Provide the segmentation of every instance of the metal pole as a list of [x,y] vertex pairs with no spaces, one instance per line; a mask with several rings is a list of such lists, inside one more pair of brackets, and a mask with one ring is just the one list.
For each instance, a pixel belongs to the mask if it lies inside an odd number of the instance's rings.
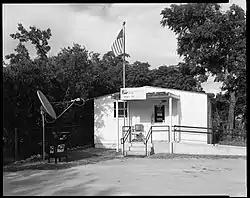
[[[125,83],[126,85],[125,80],[125,22],[123,22],[123,88],[125,88]],[[123,126],[127,125],[126,124],[125,117],[125,109],[126,111],[125,106],[126,102],[124,100],[123,107],[123,114],[124,122]],[[123,138],[123,133],[122,136]]]
[[169,125],[170,129],[169,127],[170,137],[170,152],[172,155],[173,151],[173,143],[172,128],[172,97],[170,97],[169,100],[169,111],[170,123],[170,127]]
[[125,88],[125,22],[123,22],[123,42],[124,40],[123,45],[123,88]]
[[119,117],[118,110],[118,98],[116,101],[116,116],[117,130],[117,143],[116,152],[119,152],[119,120],[118,115]]
[[42,123],[42,150],[43,160],[45,160],[45,124],[44,113],[42,109],[41,109]]

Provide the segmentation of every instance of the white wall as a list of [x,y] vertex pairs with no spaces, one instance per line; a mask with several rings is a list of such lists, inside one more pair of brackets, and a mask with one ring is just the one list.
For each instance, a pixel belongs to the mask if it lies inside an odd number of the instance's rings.
[[[180,96],[179,102],[175,99],[172,100],[173,108],[172,117],[173,115],[172,125],[178,124],[182,125],[202,127],[208,127],[208,116],[207,118],[208,104],[207,96],[206,94],[161,88],[150,87],[146,87],[146,92],[160,92],[165,91]],[[117,100],[111,99],[111,95],[97,98],[94,103],[95,120],[94,124],[95,136],[95,143],[96,147],[102,147],[102,145],[107,145],[104,147],[110,147],[115,148],[117,141],[117,131],[116,118],[114,118],[114,105],[113,103]],[[154,106],[160,103],[160,100],[147,100],[143,101],[128,101],[129,119],[126,119],[126,125],[130,124],[133,125],[139,123],[143,124],[147,133],[151,125],[158,125],[158,123],[151,123],[151,116],[153,116]],[[175,134],[176,140],[201,143],[207,143],[207,134],[202,134],[182,133],[180,134]],[[153,140],[157,141],[164,140],[168,140],[168,134],[160,132],[155,132],[153,135]],[[168,99],[165,104],[165,125],[169,125],[169,114]],[[124,118],[119,118],[120,139],[122,136],[122,127],[124,122]],[[178,102],[179,104],[179,109],[180,113],[178,113]],[[205,132],[208,130],[202,130]]]
[[[147,133],[152,125],[158,125],[156,126],[163,125],[169,125],[170,123],[169,110],[169,104],[167,99],[165,103],[161,103],[165,106],[165,123],[154,123],[154,105],[159,105],[161,102],[161,100],[147,100],[145,101],[129,101],[130,110],[130,122],[132,125],[139,124],[143,124],[146,132]],[[162,127],[163,128],[157,128],[157,131],[153,129],[153,139],[157,141],[164,141],[169,140],[169,134],[165,132],[166,128]],[[177,100],[173,98],[172,106],[173,104],[172,119],[172,125],[178,124],[177,104]]]
[[[180,96],[180,115],[179,113],[180,119],[180,125],[185,126],[207,127],[208,125],[207,120],[208,122],[207,113],[208,115],[207,108],[207,94],[194,92],[184,91],[172,89],[159,88],[151,87],[147,87],[145,92],[163,92],[161,91],[169,92],[176,95]],[[182,132],[180,137],[178,133],[177,135],[176,133],[177,140],[186,141],[191,141],[197,143],[207,143],[207,134],[203,134],[187,133]],[[198,131],[207,132],[207,130],[203,129],[198,129]],[[186,129],[185,127],[185,130],[193,131],[196,129]],[[176,123],[174,120],[173,124]],[[174,101],[173,104],[174,106]]]
[[[116,148],[117,140],[117,124],[116,119],[114,116],[114,102],[116,102],[116,100],[112,99],[110,94],[107,96],[100,97],[97,99],[95,99],[94,104],[94,142],[96,147],[104,147],[103,145],[108,148]],[[119,136],[121,139],[122,135],[122,127],[124,122],[124,118],[119,118]],[[126,118],[126,124],[128,124],[128,120]]]

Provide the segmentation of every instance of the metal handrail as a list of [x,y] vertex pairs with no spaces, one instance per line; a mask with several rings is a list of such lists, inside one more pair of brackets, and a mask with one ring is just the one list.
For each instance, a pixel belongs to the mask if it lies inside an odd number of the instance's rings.
[[125,134],[121,139],[121,143],[123,146],[123,154],[124,156],[125,144],[125,143],[129,135],[130,135],[130,143],[131,141],[131,134],[132,130],[130,129],[133,127],[129,126],[123,126],[122,129],[125,129],[123,128],[128,127],[128,129]]
[[151,137],[151,144],[152,142],[152,137],[153,127],[167,127],[168,128],[167,131],[169,131],[169,127],[167,124],[166,126],[164,125],[161,126],[161,125],[156,126],[158,125],[154,126],[151,126],[147,134],[144,142],[145,146],[146,155],[147,157],[147,144],[150,137]]
[[[174,128],[174,132],[182,132],[195,133],[210,134],[214,134],[220,130],[223,130],[224,132],[224,129],[215,128],[201,127],[185,126],[179,125],[175,125],[173,126]],[[184,130],[180,129],[176,129],[177,127],[179,128],[183,128],[198,129],[205,129],[214,131],[215,132],[210,132],[206,131],[206,133],[204,130],[204,132],[192,130],[193,131]],[[233,130],[235,129],[226,129],[226,131],[235,131]],[[228,135],[226,134],[230,135],[230,133],[227,133],[223,132],[223,134]],[[239,134],[238,136],[245,136],[240,134]],[[241,131],[239,130],[235,130],[236,131]]]
[[[219,128],[215,128],[203,127],[198,127],[190,126],[178,125],[174,125],[174,127],[189,128],[203,129],[207,129],[216,130]],[[228,131],[241,131],[241,129],[234,129],[231,128],[227,129],[224,130]]]
[[172,126],[174,127],[178,127],[187,128],[191,128],[204,129],[212,129],[214,128],[202,127],[196,127],[190,126],[176,125]]
[[145,152],[147,157],[147,143],[149,139],[150,135],[151,137],[151,144],[152,142],[152,126],[151,126],[146,136],[144,144],[145,144]]
[[[233,138],[234,137],[239,137],[244,138],[246,137],[246,133],[240,134],[235,134],[228,132],[230,131],[234,131],[238,132],[240,130],[228,129],[225,130],[220,128],[215,127],[217,128],[200,127],[188,126],[178,125],[174,125],[174,134],[175,136],[175,132],[193,133],[200,134],[208,134],[213,135],[213,137],[217,135],[222,135],[226,136],[229,135]],[[192,129],[203,129],[207,130],[207,131],[200,132],[202,131],[192,130]],[[191,130],[187,130],[187,129],[191,129]],[[222,132],[222,133],[219,132],[223,131]],[[183,129],[180,128],[185,128]],[[179,129],[177,129],[178,127]],[[186,128],[186,131],[185,129]]]
[[151,134],[152,137],[152,126],[151,126],[145,138],[145,140],[144,144],[148,144],[147,143]]

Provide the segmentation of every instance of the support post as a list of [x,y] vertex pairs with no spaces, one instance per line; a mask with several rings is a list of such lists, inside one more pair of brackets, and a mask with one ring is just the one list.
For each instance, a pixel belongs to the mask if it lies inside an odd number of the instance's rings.
[[[127,87],[126,86],[125,73],[126,68],[125,70],[125,22],[123,22],[123,88]],[[123,104],[123,114],[124,122],[123,126],[127,125],[126,124],[125,117],[125,107],[126,101],[124,101]],[[123,134],[123,131],[122,132]]]
[[[181,114],[180,109],[180,100],[177,100],[177,125],[181,126],[180,125],[180,112]],[[180,132],[175,132],[176,137],[176,141],[179,142],[180,142]],[[178,128],[180,127],[176,128],[176,129],[180,129]]]
[[169,125],[170,129],[169,127],[170,137],[170,145],[169,143],[170,147],[170,152],[172,155],[173,151],[173,141],[172,126],[172,97],[170,97],[169,100],[169,111],[170,123],[170,127]]
[[117,141],[116,152],[119,152],[119,143],[120,139],[119,134],[119,119],[118,114],[119,116],[118,111],[118,100],[116,100],[116,119],[117,133]]
[[15,160],[18,160],[18,131],[16,127],[15,129],[15,135],[14,133],[15,137],[14,139],[15,141]]

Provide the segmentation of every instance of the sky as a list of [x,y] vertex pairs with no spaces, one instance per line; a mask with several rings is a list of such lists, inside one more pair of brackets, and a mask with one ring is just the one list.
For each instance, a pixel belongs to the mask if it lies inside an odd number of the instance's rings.
[[[92,51],[103,54],[111,50],[111,46],[122,27],[122,22],[126,21],[126,51],[131,57],[127,60],[131,63],[138,61],[147,62],[154,68],[164,65],[176,65],[182,60],[176,52],[177,46],[177,37],[172,31],[167,28],[163,28],[160,24],[161,17],[160,12],[171,4],[151,3],[142,4],[136,3],[124,4],[121,3],[117,4],[2,4],[3,16],[3,56],[14,52],[14,48],[16,47],[18,42],[12,39],[9,35],[17,31],[17,24],[21,22],[27,30],[31,25],[43,30],[50,28],[52,32],[52,36],[49,42],[51,47],[50,56],[55,55],[59,52],[61,48],[72,46],[75,43],[85,46],[88,51]],[[220,90],[221,83],[214,83],[212,77],[207,82],[202,84],[204,91],[211,93],[218,93]],[[229,3],[221,4],[223,10],[227,10],[233,3],[241,6],[246,12],[246,1],[242,0],[231,0]],[[27,45],[31,57],[36,55],[33,45]]]

